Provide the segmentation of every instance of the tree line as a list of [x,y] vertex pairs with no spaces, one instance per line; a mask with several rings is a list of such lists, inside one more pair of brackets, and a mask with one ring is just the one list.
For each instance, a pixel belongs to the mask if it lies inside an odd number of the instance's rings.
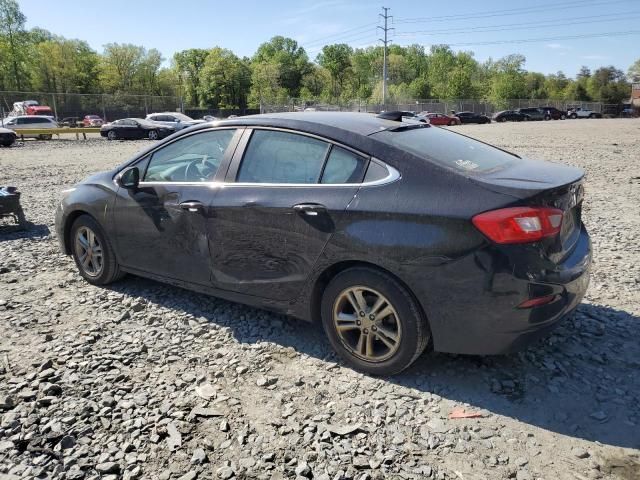
[[[364,102],[381,103],[383,50],[380,46],[355,49],[345,43],[325,45],[313,61],[302,46],[293,39],[278,35],[261,44],[252,57],[240,57],[230,50],[217,46],[210,49],[188,49],[175,53],[167,67],[160,51],[130,44],[110,43],[100,53],[93,50],[86,41],[65,38],[40,28],[25,29],[26,19],[15,0],[0,0],[0,90],[37,91],[57,93],[88,93],[170,95],[183,97],[186,106],[208,108],[254,108],[261,104],[286,104],[292,97],[305,102],[342,103],[358,99]],[[423,46],[416,44],[407,46],[393,45],[388,49],[388,103],[400,103],[417,99],[467,99],[488,100],[500,105],[510,98],[594,101],[618,104],[630,97],[630,81],[640,81],[640,59],[626,73],[613,66],[604,66],[593,71],[583,66],[573,79],[562,72],[547,75],[525,70],[525,56],[517,54],[479,62],[470,51],[455,51],[446,45]]]

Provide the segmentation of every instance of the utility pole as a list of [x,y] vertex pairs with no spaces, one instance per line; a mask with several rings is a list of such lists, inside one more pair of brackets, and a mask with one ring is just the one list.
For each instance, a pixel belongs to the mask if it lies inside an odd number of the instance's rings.
[[387,76],[387,47],[389,42],[388,37],[388,31],[394,29],[388,27],[388,19],[393,17],[388,15],[390,8],[386,7],[382,7],[384,14],[380,14],[378,15],[384,19],[384,27],[378,26],[377,28],[383,30],[384,34],[384,39],[379,39],[379,41],[383,42],[384,47],[383,54],[383,86],[382,95],[383,107],[386,111]]

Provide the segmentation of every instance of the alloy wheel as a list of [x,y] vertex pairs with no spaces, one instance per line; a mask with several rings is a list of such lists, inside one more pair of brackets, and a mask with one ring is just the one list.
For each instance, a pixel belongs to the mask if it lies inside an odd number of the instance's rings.
[[113,140],[115,140],[117,136],[116,132],[112,130],[108,132],[108,139]]
[[149,139],[154,140],[158,139],[158,132],[155,130],[151,130],[150,132],[149,130],[148,137]]
[[103,257],[103,250],[99,240],[95,232],[86,226],[82,226],[77,230],[75,238],[75,252],[82,269],[88,276],[95,277],[99,276],[104,268]]
[[379,292],[371,288],[362,286],[354,286],[343,291],[335,300],[333,310],[333,323],[339,338],[343,345],[351,351],[353,355],[367,362],[382,362],[393,356],[399,348],[402,334],[401,322],[396,310],[389,300]]

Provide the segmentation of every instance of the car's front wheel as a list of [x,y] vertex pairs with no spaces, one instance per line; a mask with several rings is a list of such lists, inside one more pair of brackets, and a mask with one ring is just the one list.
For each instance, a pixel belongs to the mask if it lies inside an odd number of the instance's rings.
[[107,134],[107,138],[110,140],[115,140],[117,139],[117,135],[116,131],[112,130],[109,130]]
[[377,375],[390,375],[398,373],[412,364],[425,349],[429,341],[430,335],[428,326],[415,299],[398,281],[388,274],[378,270],[366,267],[357,267],[343,271],[331,280],[323,294],[321,312],[324,329],[333,348],[351,367],[364,372]]
[[92,284],[97,285],[104,285],[112,282],[122,277],[114,252],[106,235],[98,223],[90,215],[82,215],[73,222],[70,236],[72,256],[82,277]]

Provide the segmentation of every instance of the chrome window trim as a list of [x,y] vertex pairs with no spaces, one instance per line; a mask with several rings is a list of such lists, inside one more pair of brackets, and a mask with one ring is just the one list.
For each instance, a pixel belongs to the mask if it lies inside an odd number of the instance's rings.
[[328,188],[343,187],[348,188],[377,186],[389,184],[401,178],[400,172],[387,164],[375,158],[370,159],[387,169],[388,175],[378,180],[369,182],[353,183],[330,184],[314,183],[260,183],[238,182],[140,182],[139,187],[150,186],[174,185],[185,186],[202,186],[211,188],[218,187],[222,188],[233,187],[256,187],[279,188]]

